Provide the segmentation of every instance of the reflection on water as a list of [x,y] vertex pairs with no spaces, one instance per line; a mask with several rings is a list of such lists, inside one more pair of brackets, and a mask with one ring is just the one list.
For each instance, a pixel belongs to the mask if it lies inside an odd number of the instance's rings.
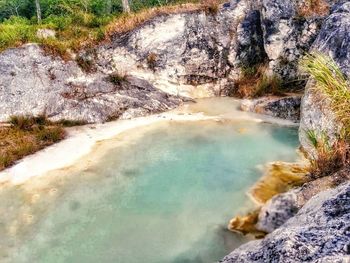
[[244,121],[200,121],[193,123],[168,122],[129,132],[115,139],[100,143],[93,153],[74,167],[56,172],[44,178],[34,179],[26,185],[14,187],[3,187],[0,191],[0,254],[2,262],[102,262],[154,263],[163,262],[182,263],[186,262],[207,263],[216,261],[248,239],[226,231],[226,224],[235,213],[248,209],[252,205],[244,193],[260,176],[255,166],[274,160],[292,161],[296,158],[297,136],[296,129],[267,124]]

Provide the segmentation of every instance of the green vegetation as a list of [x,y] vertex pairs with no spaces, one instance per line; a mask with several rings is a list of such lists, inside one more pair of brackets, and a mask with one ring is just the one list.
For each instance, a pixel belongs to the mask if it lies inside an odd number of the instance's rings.
[[38,117],[26,116],[12,116],[10,119],[11,126],[6,126],[0,127],[0,170],[4,169],[14,164],[18,160],[41,149],[57,142],[64,138],[65,133],[61,125],[54,124],[48,121],[46,117],[43,115]]
[[344,133],[344,137],[350,138],[350,86],[348,81],[335,62],[330,58],[322,54],[316,53],[317,54],[308,55],[303,59],[301,64],[303,69],[310,74],[312,78],[317,82],[314,88],[320,91],[324,95],[324,99],[328,100],[339,121],[343,124]]
[[304,70],[311,75],[311,76],[315,81],[314,89],[315,89],[323,94],[324,100],[327,100],[341,125],[342,130],[336,142],[330,143],[328,136],[324,133],[318,134],[314,131],[306,131],[310,142],[314,146],[317,151],[317,156],[312,161],[312,174],[317,177],[326,175],[338,170],[347,165],[350,165],[350,87],[349,82],[336,63],[331,58],[319,53],[308,55],[302,60],[301,65]]
[[[211,13],[217,12],[219,0],[136,0],[130,1],[130,6],[131,12],[123,12],[123,10],[130,10],[124,4],[129,2],[125,0],[13,0],[0,0],[0,51],[10,47],[15,47],[30,42],[35,42],[43,45],[46,52],[55,55],[59,55],[65,59],[70,59],[72,51],[77,52],[83,48],[93,47],[97,43],[103,40],[108,40],[110,36],[131,30],[157,15],[198,10],[204,10]],[[38,29],[51,29],[56,31],[55,37],[41,38],[37,36]],[[79,61],[84,66],[90,67],[84,63],[87,61]]]

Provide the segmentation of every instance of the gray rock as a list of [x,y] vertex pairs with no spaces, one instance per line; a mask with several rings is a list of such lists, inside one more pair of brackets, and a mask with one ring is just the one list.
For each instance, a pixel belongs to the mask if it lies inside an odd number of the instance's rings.
[[291,86],[297,84],[296,79],[300,78],[300,74],[298,68],[298,61],[305,51],[309,50],[309,49],[316,38],[319,31],[320,24],[322,23],[322,17],[309,18],[301,17],[298,13],[298,7],[307,1],[303,0],[289,1],[279,0],[262,0],[262,22],[264,34],[264,42],[269,61],[269,70],[271,75],[276,75],[281,78],[284,82]]
[[[299,136],[302,147],[310,156],[316,157],[316,153],[307,136],[306,131],[313,130],[320,138],[322,134],[326,134],[331,144],[336,141],[337,138],[341,129],[341,126],[331,108],[329,101],[325,100],[323,96],[317,90],[313,89],[314,83],[313,81],[309,81],[306,88],[305,94],[302,100],[301,109],[301,118]],[[323,25],[319,35],[316,40],[313,46],[313,50],[322,52],[332,57],[337,64],[339,64],[343,72],[349,77],[350,75],[350,3],[346,0],[344,3],[340,3],[335,5],[332,10],[332,14],[327,18]]]
[[8,50],[0,54],[0,70],[1,74],[0,81],[0,101],[5,102],[0,105],[0,121],[7,121],[10,115],[36,115],[45,114],[52,120],[64,119],[85,121],[90,123],[97,122],[103,122],[111,119],[136,117],[147,114],[160,112],[174,108],[182,102],[183,98],[170,95],[155,88],[145,80],[130,76],[124,81],[117,85],[110,82],[107,75],[101,73],[87,74],[82,71],[75,62],[65,62],[59,58],[54,58],[45,54],[39,46],[34,44],[29,44],[20,48]]
[[262,208],[259,214],[258,221],[256,226],[258,230],[268,233],[272,232],[282,225],[289,219],[294,216],[298,212],[299,208],[297,204],[297,195],[298,189],[281,194],[277,195],[267,202]]
[[171,94],[180,95],[196,98],[225,95],[229,95],[234,87],[234,81],[239,78],[240,67],[244,64],[261,62],[266,55],[263,48],[263,42],[260,23],[260,13],[252,8],[249,0],[242,0],[222,8],[216,15],[197,12],[159,16],[147,22],[140,27],[126,34],[113,36],[110,44],[101,46],[96,50],[98,70],[107,73],[115,71],[140,76],[146,79],[156,87]]
[[275,97],[271,96],[269,97],[265,97],[253,100],[246,100],[242,101],[241,108],[244,111],[248,111],[271,116],[285,119],[293,121],[298,122],[300,118],[300,113],[301,95],[292,95],[294,96],[280,97]]
[[310,199],[298,213],[275,231],[267,235],[265,239],[250,242],[242,246],[224,258],[221,262],[229,263],[267,262],[282,262],[286,263],[305,262],[347,262],[349,259],[350,230],[349,226],[350,214],[350,182],[340,186],[335,189],[322,192]]

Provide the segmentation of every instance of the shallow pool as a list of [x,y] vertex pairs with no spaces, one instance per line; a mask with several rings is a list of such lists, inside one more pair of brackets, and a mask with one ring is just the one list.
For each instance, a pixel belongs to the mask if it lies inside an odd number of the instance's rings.
[[69,263],[73,262],[114,263],[215,262],[248,239],[226,231],[226,225],[235,214],[246,211],[252,205],[245,193],[262,174],[258,167],[268,162],[277,160],[292,161],[296,159],[296,149],[298,145],[297,130],[293,128],[248,121],[221,120],[217,121],[177,122],[165,122],[128,132],[114,139],[99,143],[93,154],[81,161],[76,167],[59,171],[54,174],[48,179],[37,179],[25,185],[13,187],[4,186],[0,193],[0,257],[3,262]]

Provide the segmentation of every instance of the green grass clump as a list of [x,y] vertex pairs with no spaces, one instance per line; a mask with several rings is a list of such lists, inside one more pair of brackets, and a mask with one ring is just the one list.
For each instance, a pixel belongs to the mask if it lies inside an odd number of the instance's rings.
[[343,167],[350,165],[350,89],[349,82],[336,63],[331,58],[319,53],[315,53],[306,56],[301,63],[302,68],[314,79],[316,83],[312,88],[320,92],[329,103],[336,117],[340,123],[342,128],[341,133],[334,143],[331,143],[328,136],[324,132],[306,131],[307,136],[311,144],[315,149],[318,155],[311,158],[311,175],[314,177],[320,177],[328,175],[337,171]]
[[345,137],[350,139],[350,88],[349,83],[347,79],[338,66],[331,58],[319,53],[313,53],[315,54],[308,55],[302,60],[301,65],[304,70],[311,75],[312,79],[316,80],[316,84],[313,88],[320,91],[324,95],[324,99],[329,101],[332,109],[339,121],[343,124],[344,136]]

